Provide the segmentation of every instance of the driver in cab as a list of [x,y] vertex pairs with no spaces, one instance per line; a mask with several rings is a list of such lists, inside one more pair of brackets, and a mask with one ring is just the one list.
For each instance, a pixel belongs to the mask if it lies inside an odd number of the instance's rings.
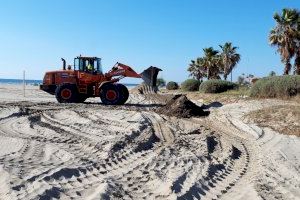
[[92,73],[94,72],[94,66],[89,62],[88,61],[87,70],[88,71]]

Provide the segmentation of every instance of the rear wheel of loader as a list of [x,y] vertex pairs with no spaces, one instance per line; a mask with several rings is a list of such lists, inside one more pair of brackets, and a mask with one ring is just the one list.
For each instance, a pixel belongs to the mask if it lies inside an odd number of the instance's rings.
[[120,100],[121,95],[120,94],[120,90],[116,84],[113,84],[109,83],[104,85],[103,85],[100,90],[100,97],[103,104],[110,105],[117,105]]
[[129,92],[126,86],[122,84],[117,84],[118,89],[119,87],[120,95],[120,99],[118,103],[119,105],[123,105],[128,99],[129,95]]
[[78,94],[77,91],[76,86],[71,84],[65,84],[58,86],[55,91],[55,95],[58,102],[61,103],[76,103],[77,101]]

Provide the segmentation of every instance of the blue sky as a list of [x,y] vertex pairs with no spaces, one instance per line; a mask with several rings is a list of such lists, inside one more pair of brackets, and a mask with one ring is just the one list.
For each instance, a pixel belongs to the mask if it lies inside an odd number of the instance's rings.
[[[280,11],[285,7],[300,8],[300,0],[250,0],[246,1],[236,0],[221,0],[217,1],[191,0],[112,0],[108,1],[78,0],[55,0],[47,1],[29,0],[23,1],[12,0],[8,1],[1,1],[0,12],[0,78],[22,78],[22,69],[26,69],[28,79],[42,79],[45,71],[62,68],[60,58],[64,57],[69,64],[73,64],[73,58],[80,54],[101,57],[104,71],[108,71],[116,62],[121,62],[129,65],[139,72],[151,65],[161,67],[164,71],[159,75],[168,81],[172,80],[180,82],[189,77],[186,70],[190,60],[202,55],[202,49],[211,46],[215,48],[228,41],[239,47],[238,51],[241,55],[241,61],[233,73],[234,80],[242,73],[249,73],[259,76],[265,76],[272,70],[279,74],[283,73],[283,66],[280,62],[279,55],[275,53],[275,49],[269,46],[267,38],[269,30],[276,24],[272,17],[275,11]],[[140,80],[127,78],[124,82],[136,83]]]

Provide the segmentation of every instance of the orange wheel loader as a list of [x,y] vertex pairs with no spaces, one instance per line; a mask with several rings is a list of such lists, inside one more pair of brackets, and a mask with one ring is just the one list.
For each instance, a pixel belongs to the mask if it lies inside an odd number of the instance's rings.
[[142,78],[145,84],[149,86],[156,92],[157,91],[156,82],[158,73],[161,69],[154,67],[150,67],[140,74],[137,73],[130,67],[121,63],[116,63],[108,73],[103,73],[101,67],[101,58],[95,57],[87,57],[79,56],[74,59],[74,66],[72,70],[70,64],[66,70],[66,61],[62,57],[63,64],[63,68],[62,70],[46,72],[43,81],[42,85],[40,85],[40,89],[55,96],[58,102],[63,103],[79,103],[83,102],[90,97],[100,97],[103,104],[112,105],[120,105],[125,103],[129,96],[128,88],[124,85],[117,82],[124,77]]

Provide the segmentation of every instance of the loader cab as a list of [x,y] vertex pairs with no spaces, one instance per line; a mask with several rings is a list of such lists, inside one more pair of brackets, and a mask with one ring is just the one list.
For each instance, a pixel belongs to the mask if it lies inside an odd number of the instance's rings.
[[84,57],[80,56],[74,59],[74,66],[75,70],[76,70],[89,73],[96,74],[102,74],[101,58],[93,57]]

